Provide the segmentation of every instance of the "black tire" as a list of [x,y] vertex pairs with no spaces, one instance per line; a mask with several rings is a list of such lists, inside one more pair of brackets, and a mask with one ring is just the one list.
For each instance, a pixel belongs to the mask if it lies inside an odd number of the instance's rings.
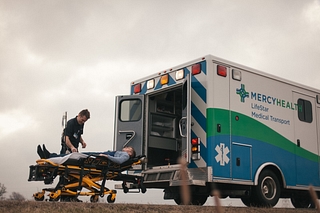
[[175,203],[178,205],[182,205],[182,202],[180,196],[176,198],[174,198]]
[[258,207],[271,207],[275,206],[278,202],[280,197],[280,184],[278,179],[276,175],[270,170],[265,170],[261,172],[261,173],[258,180],[258,184],[257,186],[253,188],[252,195],[254,195],[250,197],[255,197],[255,201],[253,203],[254,205],[256,201],[256,203]]
[[58,202],[60,200],[60,196],[56,197],[58,198],[49,198],[49,201],[52,202]]
[[129,189],[123,181],[122,185],[123,191],[124,193],[128,193],[129,191]]
[[95,203],[97,203],[99,200],[99,195],[92,195],[90,198],[90,202]]
[[44,200],[44,196],[40,197],[34,197],[35,201],[43,201]]
[[[193,195],[189,204],[190,205],[196,205],[200,206],[204,205],[207,200],[208,196],[204,195]],[[181,199],[180,194],[178,197],[174,198],[175,203],[178,205],[183,205],[183,203]]]
[[140,183],[141,192],[144,194],[144,192],[145,194],[147,190],[143,183]]
[[207,200],[208,196],[204,195],[193,195],[191,202],[192,205],[196,205],[200,206],[204,205]]
[[108,194],[107,201],[109,203],[114,203],[115,201],[115,199],[112,199],[112,194],[110,194],[109,196]]
[[315,206],[313,202],[312,201],[311,197],[306,193],[305,196],[301,196],[301,195],[299,196],[295,195],[290,198],[292,205],[296,208],[315,208]]
[[248,207],[255,207],[257,206],[257,202],[255,200],[252,196],[247,196],[249,197],[241,197],[241,201],[244,202],[242,203]]
[[124,193],[128,193],[129,192],[129,188],[127,187],[123,187],[123,191]]

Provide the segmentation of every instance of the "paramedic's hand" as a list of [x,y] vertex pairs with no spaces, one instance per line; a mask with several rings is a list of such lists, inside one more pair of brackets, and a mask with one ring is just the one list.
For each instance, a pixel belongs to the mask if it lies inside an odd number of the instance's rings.
[[78,150],[74,147],[72,147],[71,150],[72,154],[74,152],[78,152]]
[[86,148],[86,144],[87,145],[84,141],[82,144],[82,148]]

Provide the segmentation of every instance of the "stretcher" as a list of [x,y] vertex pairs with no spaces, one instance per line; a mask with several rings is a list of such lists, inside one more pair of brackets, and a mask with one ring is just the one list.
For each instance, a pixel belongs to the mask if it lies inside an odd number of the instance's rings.
[[146,189],[143,185],[143,177],[135,175],[127,174],[125,172],[134,166],[142,164],[145,156],[139,156],[130,159],[122,164],[117,164],[109,160],[105,157],[97,155],[82,155],[75,158],[69,157],[65,157],[57,160],[57,158],[47,159],[40,159],[36,161],[37,165],[31,165],[30,168],[28,181],[43,181],[45,185],[53,184],[55,178],[59,177],[59,183],[53,188],[43,188],[41,192],[34,193],[33,196],[36,201],[43,201],[45,197],[45,193],[48,191],[49,201],[79,201],[77,196],[90,196],[90,202],[98,202],[99,198],[107,195],[107,202],[111,203],[115,202],[117,191],[105,187],[106,180],[122,181],[122,184],[124,193],[128,193],[130,191],[126,184],[130,184],[131,188],[138,189],[138,192],[146,193]]

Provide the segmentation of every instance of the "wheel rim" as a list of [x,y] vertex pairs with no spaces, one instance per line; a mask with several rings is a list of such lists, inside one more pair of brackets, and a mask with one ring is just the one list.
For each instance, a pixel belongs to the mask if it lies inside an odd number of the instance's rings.
[[261,191],[266,200],[272,200],[275,196],[277,192],[277,189],[276,184],[273,178],[269,176],[266,176],[262,181],[261,187]]

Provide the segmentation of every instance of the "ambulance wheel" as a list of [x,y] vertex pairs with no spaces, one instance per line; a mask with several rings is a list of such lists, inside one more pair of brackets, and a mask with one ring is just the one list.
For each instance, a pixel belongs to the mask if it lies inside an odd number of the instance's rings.
[[315,208],[315,206],[313,202],[312,201],[311,197],[306,193],[306,194],[303,195],[305,196],[300,195],[300,196],[295,195],[290,198],[292,205],[296,208]]
[[90,202],[95,203],[99,201],[99,195],[92,195],[90,198]]
[[179,196],[175,198],[174,199],[175,203],[178,205],[182,205],[182,202],[180,196]]
[[279,200],[280,196],[280,184],[278,179],[276,175],[270,170],[265,170],[261,172],[261,173],[258,180],[258,184],[257,186],[253,188],[252,194],[253,196],[251,197],[255,197],[255,201],[257,202],[257,206],[262,207],[272,207],[276,205]]
[[191,203],[192,205],[196,205],[200,206],[204,205],[207,200],[208,196],[204,195],[193,195],[192,198]]
[[255,207],[257,206],[257,202],[250,196],[248,197],[241,197],[241,199],[242,203],[248,207]]
[[113,197],[111,193],[109,196],[108,194],[107,201],[109,203],[114,203],[115,202],[115,198],[111,198]]

